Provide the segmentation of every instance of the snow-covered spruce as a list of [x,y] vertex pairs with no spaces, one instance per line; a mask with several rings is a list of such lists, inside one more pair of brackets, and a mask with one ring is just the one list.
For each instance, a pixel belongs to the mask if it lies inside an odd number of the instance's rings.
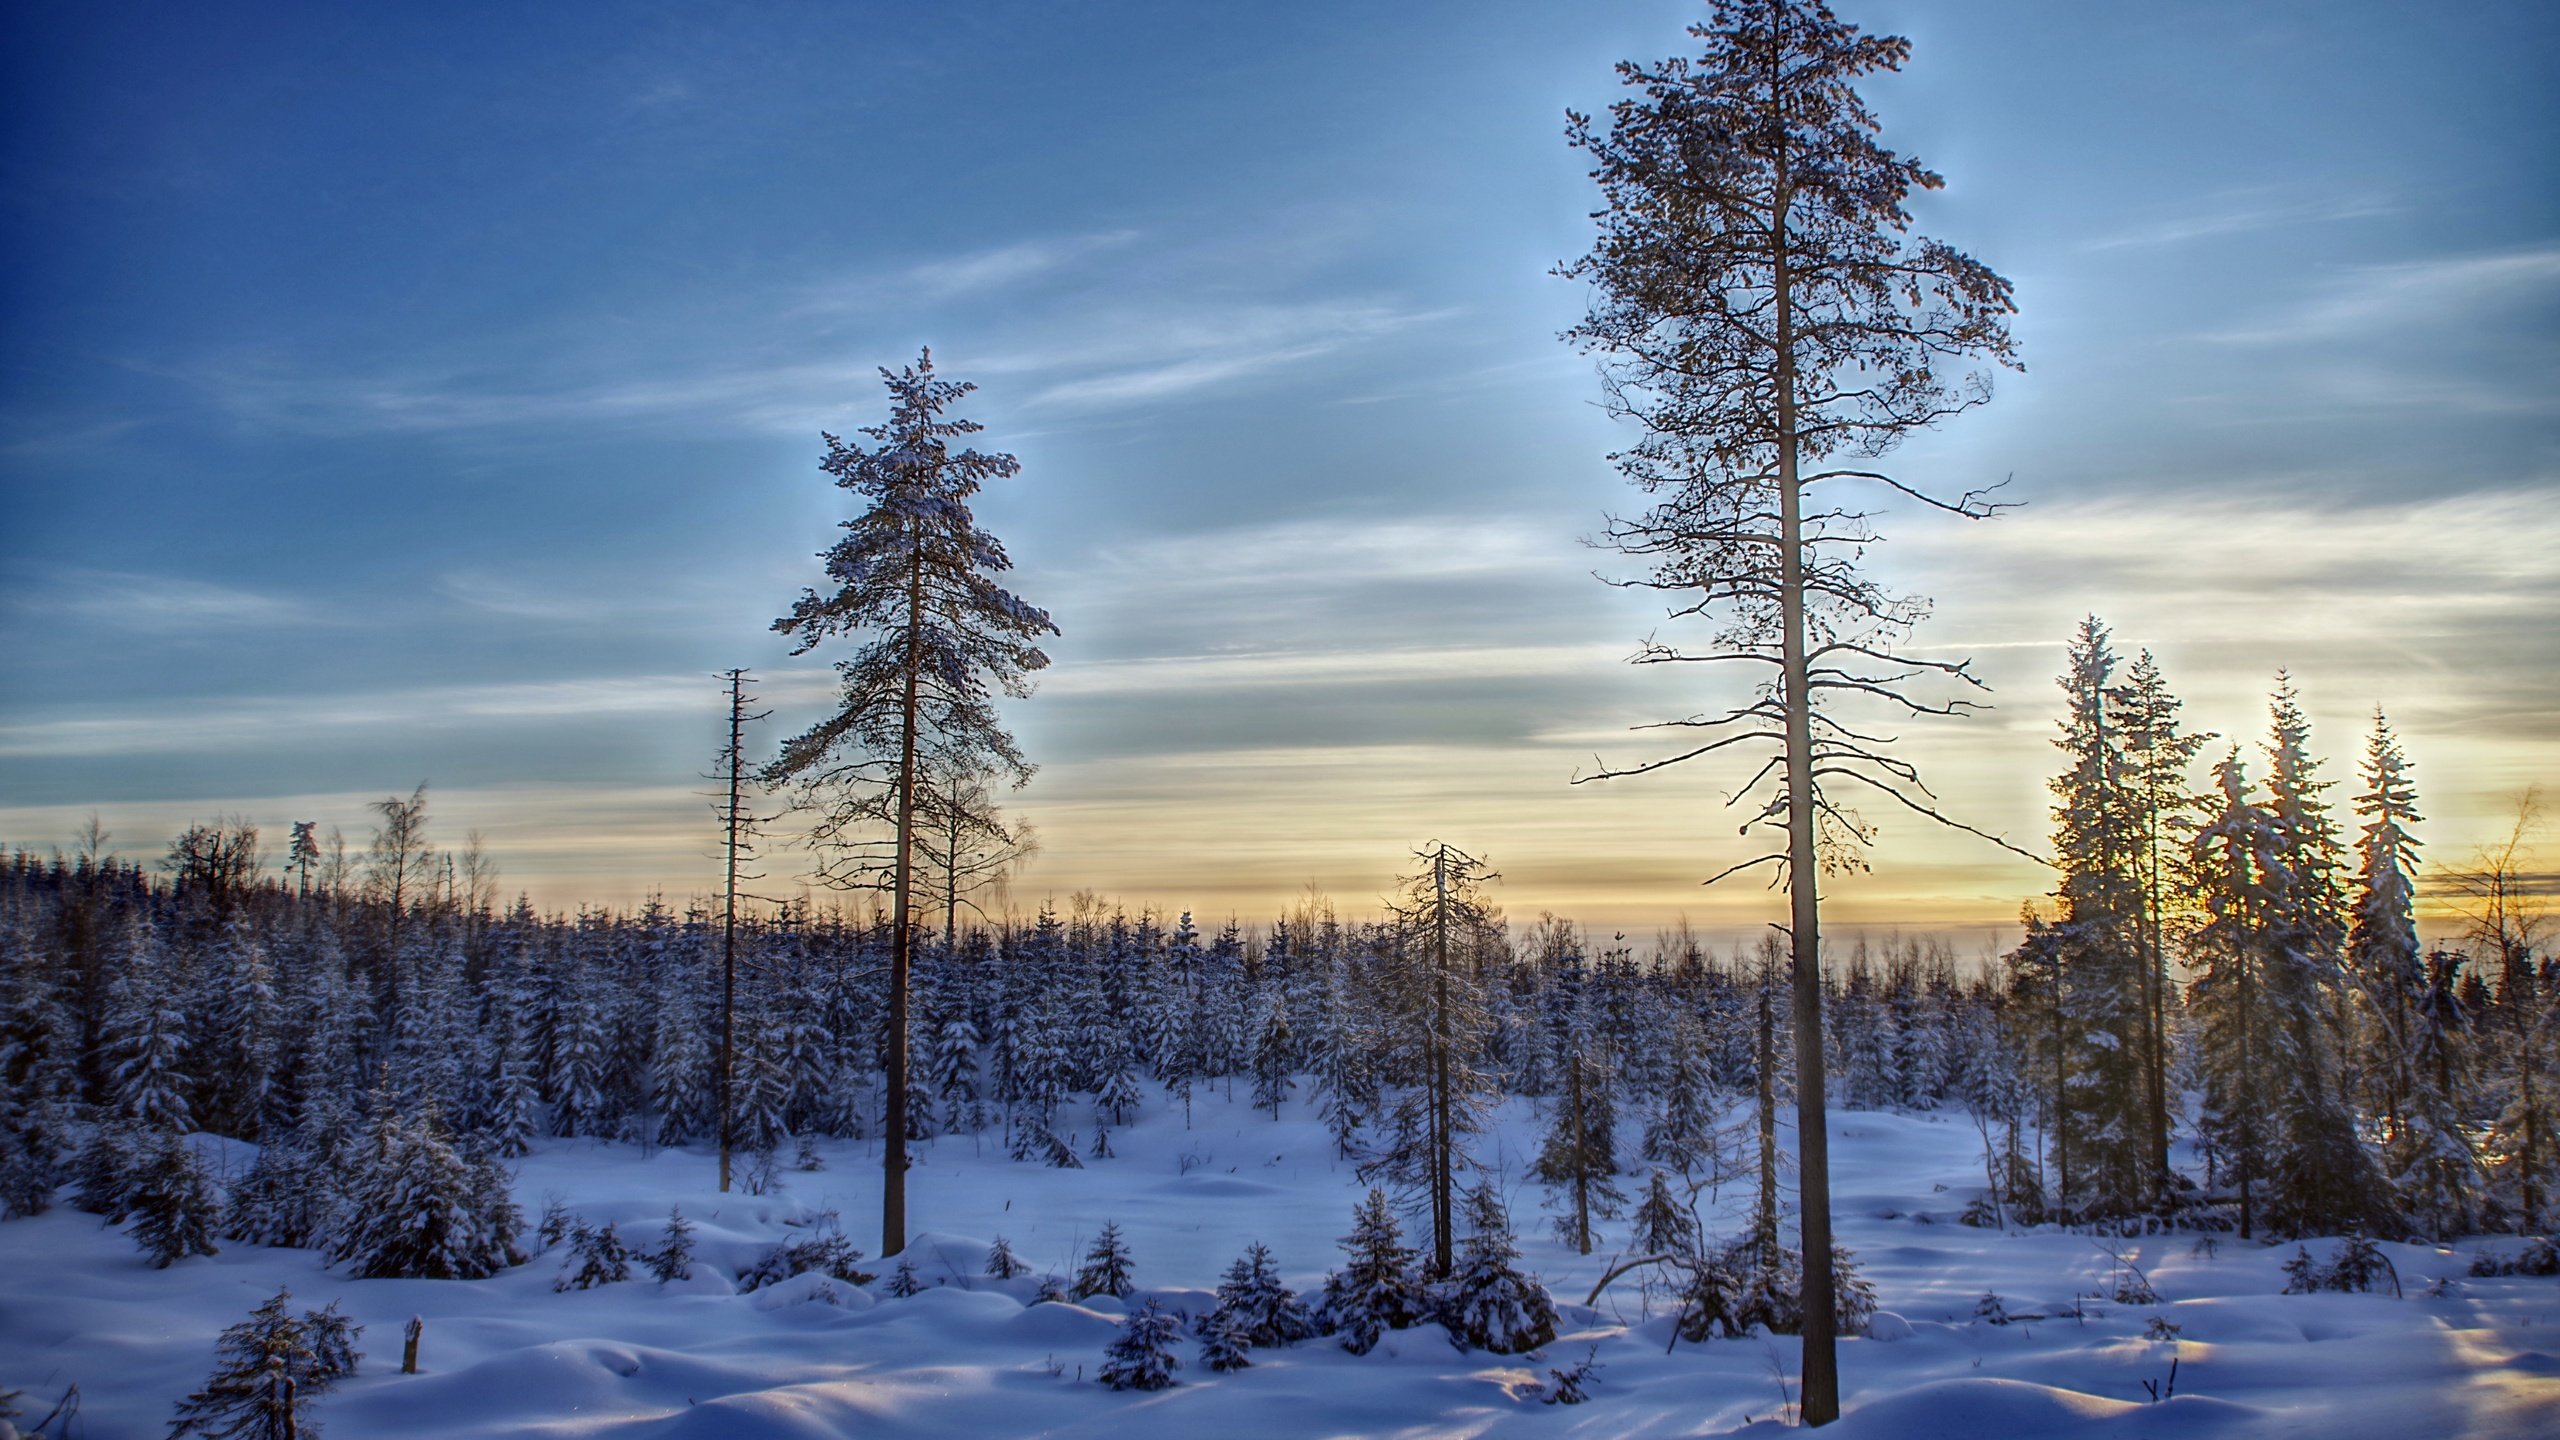
[[2306,1247],[2297,1246],[2296,1254],[2280,1267],[2287,1278],[2282,1294],[2302,1294],[2322,1291],[2371,1292],[2387,1288],[2396,1295],[2402,1292],[2395,1268],[2370,1239],[2359,1235],[2342,1240],[2336,1258],[2326,1265],[2313,1260]]
[[494,1158],[465,1159],[445,1137],[433,1114],[419,1121],[405,1120],[385,1107],[378,1112],[369,1137],[356,1150],[357,1173],[331,1225],[326,1254],[355,1278],[478,1279],[526,1259],[515,1243],[522,1224],[504,1169]]
[[1030,1267],[1018,1258],[1005,1237],[999,1234],[991,1242],[984,1265],[984,1274],[998,1280],[1011,1280],[1029,1272]]
[[1417,1270],[1418,1252],[1402,1243],[1402,1233],[1382,1189],[1372,1189],[1355,1211],[1354,1229],[1339,1242],[1349,1259],[1343,1267],[1328,1274],[1315,1316],[1321,1333],[1338,1336],[1341,1346],[1355,1355],[1368,1354],[1388,1330],[1406,1328],[1422,1320],[1430,1306]]
[[1596,1372],[1603,1366],[1597,1361],[1596,1348],[1569,1369],[1550,1368],[1549,1373],[1553,1380],[1553,1388],[1544,1398],[1547,1404],[1580,1404],[1590,1399],[1586,1386],[1598,1383]]
[[1082,1299],[1097,1295],[1126,1299],[1134,1292],[1129,1251],[1116,1222],[1106,1222],[1087,1253],[1071,1287],[1072,1298]]
[[817,1272],[851,1285],[867,1285],[878,1277],[858,1267],[865,1254],[842,1235],[832,1214],[821,1219],[812,1234],[776,1245],[738,1277],[738,1290],[747,1293],[804,1273]]
[[163,1134],[145,1158],[131,1194],[134,1239],[157,1268],[163,1268],[192,1255],[210,1256],[219,1252],[212,1240],[221,1217],[221,1206],[191,1144],[182,1135]]
[[1213,1309],[1194,1320],[1193,1329],[1201,1345],[1201,1365],[1216,1374],[1250,1367],[1249,1344],[1237,1319],[1223,1309]]
[[2469,1268],[2469,1273],[2477,1278],[2514,1275],[2537,1276],[2560,1275],[2560,1249],[2550,1237],[2533,1237],[2513,1256],[2485,1249],[2477,1254]]
[[662,1285],[692,1278],[693,1227],[678,1207],[672,1207],[660,1246],[643,1253],[640,1257],[656,1281]]
[[1638,1254],[1695,1256],[1701,1248],[1698,1220],[1673,1192],[1669,1178],[1662,1170],[1654,1170],[1649,1180],[1646,1195],[1633,1216],[1633,1245]]
[[558,1292],[590,1289],[600,1285],[624,1281],[630,1278],[630,1252],[619,1237],[617,1225],[611,1221],[600,1227],[591,1227],[582,1222],[573,1226],[569,1239],[570,1252],[553,1287]]
[[317,1244],[337,1202],[332,1168],[313,1160],[297,1138],[282,1137],[262,1147],[250,1166],[230,1187],[222,1232],[229,1238],[252,1244],[277,1247],[305,1247]]
[[911,1298],[924,1288],[915,1270],[911,1256],[902,1254],[885,1288],[885,1293],[894,1298]]
[[72,1167],[74,1190],[71,1203],[77,1208],[99,1216],[107,1225],[121,1223],[130,1212],[130,1201],[138,1166],[137,1150],[143,1140],[134,1130],[110,1118],[102,1118],[94,1127],[86,1144],[78,1151]]
[[1439,1316],[1457,1344],[1500,1354],[1515,1354],[1537,1349],[1555,1338],[1558,1316],[1551,1297],[1543,1286],[1517,1269],[1520,1256],[1501,1199],[1489,1181],[1471,1189],[1465,1202],[1470,1233],[1462,1244],[1455,1273],[1441,1289]]
[[294,1317],[287,1310],[290,1293],[281,1289],[242,1322],[226,1328],[217,1343],[217,1367],[205,1385],[181,1402],[169,1433],[172,1440],[192,1434],[209,1438],[316,1436],[319,1430],[304,1413],[339,1379],[354,1374],[362,1357],[352,1346],[363,1330],[338,1312],[335,1304]]
[[[1774,1335],[1795,1335],[1801,1328],[1802,1258],[1795,1248],[1762,1246],[1747,1238],[1687,1261],[1677,1328],[1682,1339],[1700,1343],[1716,1336],[1736,1339],[1759,1327]],[[1873,1285],[1858,1274],[1851,1251],[1833,1246],[1834,1301],[1840,1335],[1862,1335],[1877,1306]]]
[[1107,1360],[1098,1377],[1107,1387],[1117,1390],[1161,1390],[1177,1384],[1172,1372],[1182,1364],[1175,1348],[1178,1337],[1178,1319],[1150,1298],[1141,1309],[1129,1315],[1107,1349]]
[[[1270,1250],[1258,1242],[1232,1264],[1217,1289],[1217,1304],[1203,1322],[1220,1331],[1231,1331],[1243,1345],[1268,1347],[1286,1346],[1319,1333],[1314,1318],[1292,1290],[1280,1281]],[[1206,1327],[1202,1332],[1205,1341],[1210,1331]]]

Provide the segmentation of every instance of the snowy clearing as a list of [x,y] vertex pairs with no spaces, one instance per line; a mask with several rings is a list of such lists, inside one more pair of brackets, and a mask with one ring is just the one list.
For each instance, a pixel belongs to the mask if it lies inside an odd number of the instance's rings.
[[[45,1405],[77,1382],[82,1435],[160,1435],[177,1401],[206,1380],[216,1336],[283,1285],[301,1307],[335,1302],[364,1325],[362,1365],[317,1410],[330,1435],[717,1437],[953,1436],[1657,1436],[1772,1432],[1788,1424],[1796,1342],[1762,1337],[1673,1347],[1663,1302],[1626,1277],[1589,1309],[1579,1303],[1612,1256],[1579,1256],[1547,1234],[1537,1186],[1506,1185],[1525,1256],[1564,1307],[1563,1334],[1535,1357],[1459,1352],[1436,1324],[1398,1332],[1360,1358],[1323,1339],[1253,1352],[1251,1369],[1210,1374],[1187,1337],[1175,1389],[1113,1392],[1094,1379],[1125,1308],[1114,1300],[1028,1305],[1042,1271],[1068,1276],[1106,1220],[1129,1237],[1140,1296],[1199,1313],[1228,1264],[1258,1239],[1302,1295],[1319,1287],[1363,1188],[1301,1104],[1279,1121],[1215,1093],[1200,1097],[1191,1123],[1153,1091],[1144,1117],[1111,1137],[1116,1156],[1067,1171],[1007,1160],[999,1142],[957,1135],[926,1143],[911,1178],[918,1296],[888,1298],[888,1265],[868,1288],[803,1276],[742,1295],[731,1277],[825,1209],[867,1250],[877,1237],[876,1148],[825,1145],[826,1170],[785,1172],[779,1193],[719,1195],[706,1151],[550,1141],[520,1165],[517,1194],[531,1220],[552,1197],[638,1246],[654,1245],[674,1204],[697,1226],[695,1278],[555,1294],[565,1245],[488,1281],[347,1280],[315,1253],[226,1243],[220,1255],[154,1271],[127,1236],[70,1207],[0,1225],[0,1382]],[[1885,1309],[1873,1336],[1843,1342],[1844,1437],[2108,1436],[2537,1437],[2560,1433],[2560,1280],[2467,1277],[2472,1250],[2383,1245],[2407,1293],[2280,1295],[2292,1249],[2172,1234],[2111,1243],[2146,1271],[2163,1303],[2129,1307],[2107,1299],[2117,1264],[2088,1236],[2048,1229],[2004,1234],[1954,1223],[1980,1183],[1977,1135],[1963,1116],[1844,1112],[1833,1119],[1839,1229]],[[1516,1177],[1539,1123],[1524,1101],[1506,1103],[1483,1156]],[[1539,1404],[1536,1388],[1589,1355],[1600,1365],[1587,1405]],[[1001,1233],[1035,1272],[1001,1283],[981,1274],[990,1240]],[[401,1331],[412,1314],[425,1318],[419,1375],[399,1374]],[[1985,1290],[1999,1294],[2012,1324],[1973,1318]],[[203,1139],[236,1175],[249,1147]],[[2178,1328],[2174,1339],[2146,1339],[2155,1314]]]

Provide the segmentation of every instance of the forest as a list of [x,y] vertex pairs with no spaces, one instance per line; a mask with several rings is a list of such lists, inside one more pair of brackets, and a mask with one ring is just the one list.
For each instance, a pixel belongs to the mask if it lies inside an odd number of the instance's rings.
[[[208,822],[175,839],[159,865],[16,851],[0,874],[0,1195],[13,1219],[65,1204],[127,1228],[139,1258],[161,1268],[234,1245],[307,1248],[345,1278],[483,1279],[561,1252],[563,1289],[687,1259],[522,1203],[510,1167],[538,1148],[589,1139],[709,1175],[735,1147],[739,1192],[777,1195],[884,1128],[888,915],[879,907],[758,907],[734,931],[733,1006],[724,1008],[722,896],[627,914],[497,908],[494,866],[434,848],[425,790],[385,797],[354,854],[302,827],[279,868],[252,825]],[[2427,878],[2466,906],[2458,939],[2422,948],[2416,923],[2418,799],[2399,743],[2378,715],[2349,797],[2334,798],[2289,687],[2275,691],[2256,782],[2235,745],[2196,783],[2201,750],[2147,653],[2123,667],[2094,619],[2074,639],[2054,746],[2056,891],[2026,902],[2018,944],[2002,956],[1958,956],[1940,939],[1861,940],[1825,968],[1823,1066],[1833,1108],[1960,1119],[1971,1138],[1973,1181],[1950,1220],[1981,1229],[2433,1244],[2504,1231],[2532,1243],[2476,1252],[2481,1272],[2560,1273],[2550,1242],[2560,970],[2508,851]],[[1796,1067],[1782,942],[1718,953],[1681,934],[1596,939],[1559,916],[1506,920],[1485,863],[1440,843],[1417,850],[1384,916],[1344,917],[1320,897],[1259,924],[1130,913],[1093,893],[928,931],[913,953],[915,1073],[903,1129],[925,1158],[955,1145],[1020,1166],[1108,1172],[1133,1125],[1188,1131],[1197,1107],[1320,1124],[1325,1149],[1372,1197],[1355,1230],[1382,1249],[1327,1278],[1323,1305],[1301,1305],[1262,1260],[1239,1264],[1221,1298],[1279,1309],[1229,1332],[1196,1315],[1207,1357],[1332,1334],[1360,1353],[1384,1331],[1432,1321],[1493,1354],[1533,1349],[1556,1335],[1554,1302],[1521,1268],[1502,1189],[1533,1186],[1554,1244],[1647,1287],[1686,1339],[1794,1332],[1800,1269],[1792,1172]],[[809,1271],[878,1282],[840,1232],[740,1265],[739,1289]],[[1130,1292],[1118,1242],[1099,1243],[1075,1289],[1040,1280],[1053,1300]],[[1836,1279],[1845,1334],[1859,1335],[1878,1302],[1846,1250]],[[247,1142],[251,1160],[224,1168],[189,1135]],[[1528,1117],[1518,1153],[1498,1152],[1497,1114]],[[728,1134],[721,1123],[723,1033],[732,1055]],[[1032,1274],[1005,1251],[989,1274]]]

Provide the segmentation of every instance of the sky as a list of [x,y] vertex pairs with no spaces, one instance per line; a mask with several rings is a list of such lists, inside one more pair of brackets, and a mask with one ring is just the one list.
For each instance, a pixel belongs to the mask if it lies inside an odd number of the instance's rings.
[[[1698,882],[1753,852],[1727,802],[1743,772],[1701,762],[1638,781],[1570,782],[1661,751],[1641,725],[1711,709],[1722,692],[1685,668],[1625,664],[1645,635],[1681,638],[1591,537],[1634,504],[1589,360],[1558,340],[1590,297],[1552,271],[1587,246],[1596,194],[1562,117],[1615,99],[1614,62],[1680,52],[1688,3],[423,5],[133,4],[11,7],[0,87],[0,845],[65,848],[93,812],[122,853],[152,859],[184,824],[237,814],[281,844],[293,819],[367,837],[368,802],[427,782],[437,842],[480,831],[506,886],[553,908],[705,893],[717,877],[706,781],[722,731],[721,669],[758,675],[767,750],[828,705],[832,672],[771,633],[849,510],[816,467],[823,442],[883,417],[878,369],[931,353],[1021,472],[979,508],[1061,630],[1037,695],[1006,710],[1039,776],[1007,803],[1043,836],[1016,903],[1092,889],[1137,905],[1264,918],[1315,889],[1361,914],[1433,838],[1489,858],[1506,908],[1641,935],[1675,920],[1738,937],[1781,915],[1756,881]],[[2560,780],[2560,12],[2542,2],[1848,0],[1846,18],[1913,39],[1909,68],[1866,85],[1887,142],[1946,176],[1916,221],[2014,281],[2025,374],[1893,457],[1904,479],[1947,489],[2003,478],[2022,507],[1985,523],[1889,512],[1871,563],[1891,585],[1934,598],[1921,653],[1973,657],[1996,709],[1905,728],[1901,742],[1954,814],[2032,850],[2044,842],[2064,641],[2087,613],[2158,658],[2192,725],[2255,747],[2278,669],[2297,684],[2342,806],[2377,705],[2414,759],[2430,863],[2461,866],[2510,832],[2521,791]],[[1872,869],[1826,887],[1835,930],[1931,930],[1998,947],[2051,873],[1976,840],[1875,811]],[[776,847],[762,889],[789,894],[805,859]]]

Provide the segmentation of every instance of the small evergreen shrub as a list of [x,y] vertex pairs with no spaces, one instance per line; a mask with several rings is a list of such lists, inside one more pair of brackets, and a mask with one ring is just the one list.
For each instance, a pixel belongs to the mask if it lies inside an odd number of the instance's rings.
[[598,1229],[581,1223],[574,1226],[570,1236],[570,1254],[554,1284],[555,1293],[590,1289],[600,1285],[628,1280],[630,1276],[630,1252],[619,1237],[616,1224],[609,1222]]
[[894,1298],[909,1298],[919,1293],[923,1288],[910,1257],[901,1255],[892,1276],[885,1289],[887,1294]]
[[1082,1299],[1101,1293],[1126,1300],[1134,1291],[1130,1253],[1115,1222],[1107,1222],[1086,1255],[1072,1286],[1073,1298]]
[[2349,1292],[2375,1292],[2387,1281],[2394,1296],[2402,1293],[2395,1268],[2371,1240],[2358,1234],[2342,1241],[2336,1260],[2329,1264],[2321,1264],[2310,1257],[2306,1247],[2298,1246],[2296,1256],[2281,1265],[2287,1280],[2281,1294],[2299,1294],[2326,1291]]
[[1108,1348],[1106,1361],[1099,1378],[1111,1389],[1161,1390],[1176,1385],[1172,1372],[1182,1364],[1173,1347],[1177,1337],[1177,1319],[1151,1298],[1141,1310],[1129,1316]]
[[243,1322],[225,1329],[217,1344],[217,1368],[204,1386],[181,1402],[169,1433],[172,1440],[192,1433],[214,1439],[237,1436],[316,1436],[319,1430],[304,1412],[340,1379],[355,1373],[362,1355],[353,1348],[363,1329],[338,1312],[335,1305],[295,1318],[285,1310],[290,1293],[281,1289]]
[[850,1285],[867,1285],[878,1277],[858,1268],[864,1253],[840,1233],[832,1216],[824,1218],[811,1235],[779,1243],[739,1276],[740,1292],[750,1292],[813,1270]]
[[641,1258],[660,1285],[692,1278],[693,1226],[681,1213],[680,1207],[672,1207],[660,1247],[643,1253]]

